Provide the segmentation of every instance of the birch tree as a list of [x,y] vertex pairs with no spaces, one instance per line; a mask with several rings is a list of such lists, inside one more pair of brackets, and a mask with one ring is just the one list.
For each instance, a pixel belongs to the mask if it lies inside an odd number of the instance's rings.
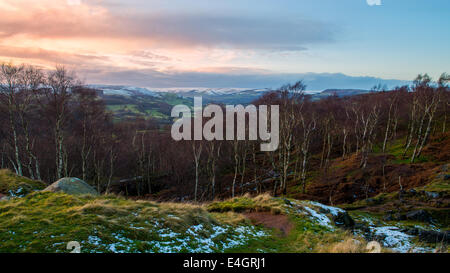
[[57,66],[55,70],[49,72],[46,79],[46,86],[44,94],[45,94],[47,100],[46,107],[50,115],[53,125],[56,160],[55,164],[56,166],[56,179],[62,178],[65,164],[64,154],[65,144],[65,128],[68,116],[69,109],[68,104],[71,97],[71,91],[77,84],[77,82],[74,75],[67,70],[62,66]]

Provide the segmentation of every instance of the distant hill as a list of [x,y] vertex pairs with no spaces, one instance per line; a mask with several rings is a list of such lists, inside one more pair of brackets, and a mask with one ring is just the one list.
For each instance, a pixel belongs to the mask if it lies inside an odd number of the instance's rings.
[[336,94],[339,97],[344,97],[357,95],[361,94],[365,94],[371,92],[370,90],[358,89],[327,89],[323,91],[314,95],[313,97],[316,99],[319,99],[327,96],[331,96]]
[[[163,123],[167,123],[171,121],[170,113],[173,106],[178,104],[182,104],[192,106],[194,97],[201,96],[203,100],[204,105],[212,103],[219,104],[231,104],[235,105],[240,104],[246,105],[251,103],[259,98],[266,93],[272,91],[272,89],[266,88],[255,88],[251,89],[243,88],[167,88],[169,89],[157,88],[153,89],[128,86],[100,85],[90,85],[89,87],[96,89],[104,100],[108,110],[112,111],[115,119],[119,120],[141,116],[145,118],[153,118]],[[335,94],[340,97],[343,97],[369,93],[369,90],[359,89],[327,89],[321,92],[311,91],[306,91],[307,94],[311,95],[313,100],[318,100]]]
[[182,104],[192,106],[192,99],[188,99],[173,93],[165,92],[154,92],[144,88],[121,86],[95,85],[91,85],[90,87],[99,91],[100,96],[104,101],[108,110],[112,112],[115,120],[133,119],[137,117],[152,118],[162,123],[167,123],[171,121],[171,110],[175,105]]
[[201,88],[197,89],[172,91],[169,91],[170,93],[174,93],[184,98],[193,98],[197,96],[201,96],[204,104],[212,103],[221,104],[248,104],[254,101],[260,97],[267,92],[270,92],[271,90],[267,88],[263,89],[252,89],[230,88],[219,88],[215,89],[209,88]]

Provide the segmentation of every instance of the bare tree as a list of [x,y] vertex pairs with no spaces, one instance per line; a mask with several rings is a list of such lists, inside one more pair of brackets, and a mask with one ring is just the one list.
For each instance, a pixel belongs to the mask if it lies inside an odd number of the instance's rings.
[[375,130],[379,120],[380,112],[380,108],[377,102],[371,103],[366,102],[363,106],[363,103],[358,106],[353,105],[353,112],[355,116],[355,133],[357,140],[357,152],[359,151],[361,155],[360,167],[364,169],[366,167],[369,154],[371,152],[374,138],[375,138]]
[[280,90],[281,100],[280,129],[280,134],[279,159],[281,172],[280,175],[280,187],[284,195],[287,191],[287,180],[289,173],[289,168],[291,160],[291,154],[294,144],[294,129],[299,123],[297,116],[302,110],[304,103],[304,91],[306,87],[301,80],[295,83],[296,84],[283,86]]
[[53,123],[55,148],[56,154],[56,179],[62,178],[65,162],[64,163],[65,134],[64,130],[66,123],[69,109],[68,105],[71,95],[71,91],[77,84],[74,74],[68,71],[62,66],[57,66],[55,70],[49,72],[46,79],[46,87],[44,93],[47,99],[46,107],[47,107]]
[[211,198],[213,201],[215,197],[216,183],[216,177],[217,161],[220,154],[222,142],[210,141],[206,146],[208,158],[207,163],[207,168],[211,182]]
[[234,175],[232,185],[232,198],[236,197],[235,196],[235,189],[238,171],[239,169],[240,164],[239,147],[240,149],[239,141],[236,139],[232,141],[233,149],[234,168]]
[[302,114],[301,113],[300,118],[303,130],[303,140],[301,143],[301,150],[303,159],[302,160],[301,178],[302,184],[303,193],[307,192],[306,191],[306,179],[307,165],[309,158],[309,153],[311,138],[313,133],[316,129],[316,118],[313,113],[309,121],[306,120],[304,115]]
[[[26,66],[24,70],[24,74],[22,79],[23,83],[22,97],[21,102],[16,108],[18,109],[18,116],[19,116],[25,139],[25,149],[28,156],[28,160],[27,166],[29,174],[32,179],[36,179],[41,180],[39,161],[33,151],[33,143],[29,128],[30,113],[30,109],[33,104],[33,100],[44,81],[44,76],[42,72],[38,69],[32,66]],[[33,161],[34,163],[34,172],[33,169]]]
[[386,124],[385,134],[383,143],[382,152],[384,153],[386,150],[387,143],[389,135],[390,135],[390,131],[395,129],[394,124],[395,126],[394,120],[396,115],[394,115],[395,111],[395,109],[397,109],[396,105],[398,100],[398,92],[391,92],[390,91],[388,100],[389,104],[388,116]]
[[0,91],[2,96],[1,99],[3,105],[5,105],[8,113],[9,121],[10,132],[12,136],[13,147],[14,151],[14,162],[12,159],[11,162],[12,162],[16,172],[19,175],[23,175],[22,167],[22,163],[20,155],[19,147],[18,132],[17,125],[15,119],[15,115],[17,111],[16,107],[18,105],[17,101],[19,92],[22,88],[22,81],[24,66],[16,66],[10,63],[1,63],[0,78]]
[[[444,73],[440,78],[438,82],[439,87],[435,89],[428,86],[428,79],[421,79],[425,82],[418,83],[419,90],[416,92],[422,92],[421,96],[420,105],[423,111],[421,120],[419,130],[417,134],[417,141],[411,158],[411,162],[414,162],[417,157],[419,157],[427,141],[430,134],[432,125],[434,118],[436,112],[440,103],[442,94],[444,87],[445,83],[449,81],[449,76]],[[425,130],[422,136],[422,130],[424,123],[425,118],[427,121],[427,125]],[[421,81],[420,77],[416,80]]]
[[195,180],[194,197],[194,201],[197,201],[198,188],[199,182],[199,170],[200,158],[202,153],[203,147],[203,143],[200,141],[192,141],[192,149],[194,158],[195,168]]

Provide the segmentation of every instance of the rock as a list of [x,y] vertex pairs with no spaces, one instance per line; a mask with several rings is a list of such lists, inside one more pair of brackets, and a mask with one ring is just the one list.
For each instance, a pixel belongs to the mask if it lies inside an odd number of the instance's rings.
[[397,221],[402,221],[407,219],[406,216],[398,212],[394,214],[393,219]]
[[11,199],[12,198],[6,195],[4,195],[0,193],[0,201],[6,201]]
[[417,236],[419,234],[420,230],[417,228],[413,228],[409,229],[406,229],[402,231],[410,235]]
[[43,190],[44,191],[57,192],[62,192],[73,195],[88,194],[94,195],[98,195],[98,192],[91,186],[85,182],[77,178],[63,178],[55,182]]
[[440,174],[439,174],[435,177],[438,179],[445,180],[449,180],[450,178],[450,174],[442,173]]
[[347,212],[338,212],[338,214],[334,216],[333,215],[333,220],[336,226],[342,226],[346,228],[353,228],[355,224],[354,220],[353,220]]
[[354,228],[354,230],[360,230],[365,233],[368,234],[370,234],[371,231],[369,226],[363,223],[355,223]]
[[441,232],[441,231],[430,230],[426,230],[415,228],[406,231],[409,235],[418,236],[420,241],[430,243],[450,243],[450,231],[445,231]]
[[394,219],[392,211],[391,213],[388,213],[383,216],[383,220],[386,221],[393,221]]
[[0,193],[0,201],[7,201],[11,199],[11,196],[10,196]]
[[439,192],[434,192],[424,191],[425,194],[428,198],[435,199],[439,198],[440,196]]
[[422,222],[426,222],[431,223],[432,221],[431,215],[427,212],[424,210],[415,210],[417,211],[412,211],[407,213],[406,215],[406,219],[411,220],[416,220]]
[[395,212],[391,210],[387,211],[383,217],[383,220],[386,221],[391,221],[395,220],[394,217]]
[[286,205],[292,206],[293,205],[291,201],[285,198],[283,198],[283,202],[284,201]]

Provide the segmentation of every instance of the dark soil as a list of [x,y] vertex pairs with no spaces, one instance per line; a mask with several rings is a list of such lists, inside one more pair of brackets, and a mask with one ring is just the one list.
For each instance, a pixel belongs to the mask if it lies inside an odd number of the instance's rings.
[[284,234],[282,235],[287,236],[290,232],[293,227],[293,224],[291,223],[286,215],[276,215],[266,212],[252,212],[243,214],[255,224],[258,225],[262,225],[267,228],[274,228],[279,230]]

